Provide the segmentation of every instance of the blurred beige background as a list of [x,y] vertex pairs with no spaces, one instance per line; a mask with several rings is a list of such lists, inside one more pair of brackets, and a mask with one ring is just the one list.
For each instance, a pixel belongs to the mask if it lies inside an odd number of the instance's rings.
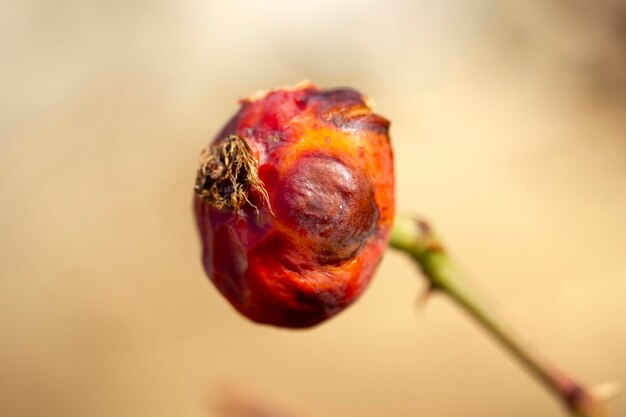
[[[288,331],[254,325],[238,316],[204,277],[191,211],[191,198],[197,153],[236,109],[236,99],[262,89],[310,79],[324,87],[351,85],[375,98],[380,113],[391,119],[396,159],[399,211],[426,214],[438,227],[455,254],[536,345],[574,374],[591,384],[626,379],[626,6],[623,1],[445,1],[319,0],[315,2],[278,1],[3,1],[0,16],[0,416],[215,417],[225,383],[311,417],[438,416],[563,416],[562,410],[538,385],[447,299],[435,296],[421,312],[414,303],[425,285],[408,260],[389,252],[369,290],[354,306],[326,324],[309,331]],[[610,403],[616,415],[626,415],[626,395]]]

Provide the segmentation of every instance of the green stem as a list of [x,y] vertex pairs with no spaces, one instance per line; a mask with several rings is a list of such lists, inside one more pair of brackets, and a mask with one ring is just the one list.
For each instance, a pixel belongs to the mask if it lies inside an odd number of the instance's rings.
[[590,390],[550,363],[524,341],[511,327],[489,304],[476,288],[470,286],[468,277],[453,261],[446,252],[442,244],[426,222],[398,216],[392,229],[390,246],[407,254],[417,263],[433,289],[439,290],[446,294],[470,315],[550,391],[563,403],[572,415],[582,417],[609,417],[601,402],[596,398]]

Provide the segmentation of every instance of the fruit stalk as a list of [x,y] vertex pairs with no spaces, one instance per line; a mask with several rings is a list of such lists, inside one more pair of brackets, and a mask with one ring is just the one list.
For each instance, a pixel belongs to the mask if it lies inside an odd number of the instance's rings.
[[407,254],[417,263],[433,290],[440,291],[448,296],[474,319],[512,355],[545,387],[564,405],[571,415],[581,417],[610,417],[601,400],[588,388],[549,362],[514,331],[508,322],[503,319],[477,289],[470,285],[470,279],[455,263],[447,253],[441,242],[426,221],[397,216],[394,223],[391,234],[390,246]]

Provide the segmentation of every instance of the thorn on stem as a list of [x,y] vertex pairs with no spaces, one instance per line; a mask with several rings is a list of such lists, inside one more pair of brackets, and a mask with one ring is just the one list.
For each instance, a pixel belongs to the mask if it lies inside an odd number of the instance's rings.
[[426,308],[427,302],[431,299],[432,295],[439,289],[432,283],[428,282],[426,288],[417,295],[416,300],[416,308],[421,312]]

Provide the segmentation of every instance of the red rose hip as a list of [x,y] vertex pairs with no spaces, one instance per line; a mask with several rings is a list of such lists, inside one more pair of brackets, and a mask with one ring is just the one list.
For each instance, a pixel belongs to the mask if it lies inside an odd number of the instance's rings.
[[386,247],[394,211],[394,185],[392,153],[388,135],[389,121],[373,113],[362,94],[350,89],[320,90],[312,84],[303,83],[293,87],[261,93],[241,101],[241,108],[201,155],[195,189],[195,214],[203,246],[202,259],[207,274],[218,289],[238,311],[253,321],[286,327],[309,327],[329,318],[353,302],[362,292],[370,281]]

